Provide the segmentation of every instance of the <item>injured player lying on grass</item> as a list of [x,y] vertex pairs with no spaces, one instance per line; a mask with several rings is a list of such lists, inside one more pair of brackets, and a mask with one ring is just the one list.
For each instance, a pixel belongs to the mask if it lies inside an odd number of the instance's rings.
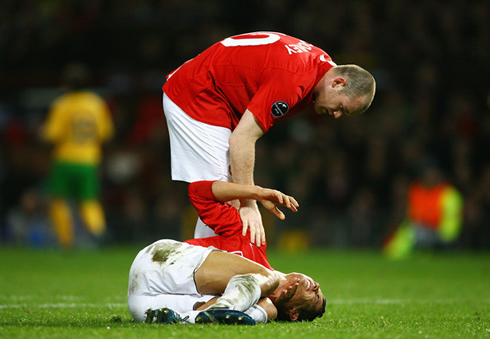
[[234,199],[256,199],[280,218],[284,220],[284,215],[276,206],[284,206],[295,211],[298,205],[294,198],[287,196],[280,192],[255,186],[243,185],[217,181],[192,183],[189,188],[189,195],[200,216],[219,235],[215,237],[189,240],[184,243],[172,240],[160,240],[148,246],[139,252],[130,269],[128,293],[128,304],[131,315],[137,322],[246,324],[252,325],[258,322],[264,323],[272,319],[290,321],[312,320],[324,314],[326,301],[317,283],[304,274],[296,273],[285,274],[272,269],[267,261],[265,246],[258,247],[250,243],[248,235],[242,235],[242,226],[237,210],[222,202]]

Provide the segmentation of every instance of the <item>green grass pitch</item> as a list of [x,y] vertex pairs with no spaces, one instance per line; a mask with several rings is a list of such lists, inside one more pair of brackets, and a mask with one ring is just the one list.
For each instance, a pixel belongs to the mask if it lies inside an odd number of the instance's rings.
[[479,338],[490,337],[490,253],[418,253],[409,260],[398,262],[387,261],[378,253],[366,251],[341,252],[329,250],[314,250],[293,254],[271,250],[268,255],[273,267],[284,272],[297,271],[308,274],[320,283],[328,301],[326,315],[310,323],[273,323],[250,326],[184,325],[150,325],[133,323],[126,306],[126,292],[129,266],[140,247],[115,247],[94,251],[78,251],[68,254],[52,251],[32,250],[13,248],[0,248],[0,338],[7,338],[168,338],[343,338]]

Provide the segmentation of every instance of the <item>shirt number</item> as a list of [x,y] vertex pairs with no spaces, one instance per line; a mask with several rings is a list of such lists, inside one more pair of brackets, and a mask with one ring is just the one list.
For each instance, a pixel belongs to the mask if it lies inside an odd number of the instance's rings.
[[244,46],[254,46],[271,44],[279,40],[280,38],[279,34],[270,33],[263,33],[259,32],[257,33],[250,33],[242,35],[239,35],[227,38],[221,41],[221,45],[222,44],[227,47]]

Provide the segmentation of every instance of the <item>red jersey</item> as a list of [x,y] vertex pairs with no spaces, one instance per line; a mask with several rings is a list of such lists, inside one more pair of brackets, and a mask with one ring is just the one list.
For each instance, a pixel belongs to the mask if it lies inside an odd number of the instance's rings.
[[257,32],[230,37],[215,44],[184,64],[174,72],[168,75],[163,90],[169,98],[192,118],[207,124],[234,129],[247,108],[251,111],[265,132],[278,120],[299,113],[313,102],[313,91],[319,81],[327,71],[335,65],[329,55],[321,49],[299,39],[279,33],[267,32]]
[[258,247],[250,242],[250,236],[249,231],[246,236],[242,236],[242,222],[237,209],[217,200],[212,192],[211,186],[214,181],[198,181],[189,184],[189,196],[201,219],[204,223],[214,230],[217,236],[205,238],[187,240],[186,243],[206,247],[214,246],[219,249],[242,256],[262,265],[269,269],[272,269],[268,261],[266,253],[266,244]]

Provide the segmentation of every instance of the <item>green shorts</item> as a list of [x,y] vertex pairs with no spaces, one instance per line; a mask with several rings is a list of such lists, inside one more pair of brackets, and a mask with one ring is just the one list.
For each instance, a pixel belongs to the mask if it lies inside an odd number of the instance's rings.
[[90,200],[98,198],[100,189],[99,184],[98,169],[98,165],[86,165],[55,161],[52,166],[49,182],[49,193],[55,198],[74,198],[80,200]]

